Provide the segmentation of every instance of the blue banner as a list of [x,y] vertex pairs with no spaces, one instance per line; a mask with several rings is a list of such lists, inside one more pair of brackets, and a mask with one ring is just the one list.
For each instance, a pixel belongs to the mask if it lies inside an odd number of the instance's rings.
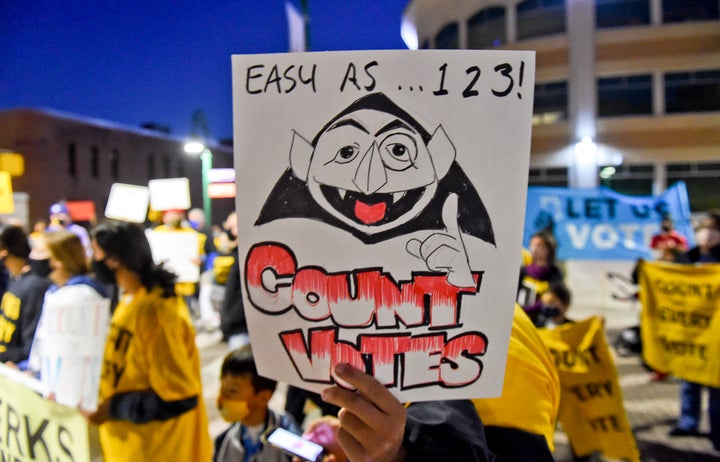
[[651,259],[652,255],[649,245],[652,236],[660,231],[660,222],[663,216],[669,215],[675,223],[676,230],[687,237],[690,247],[694,240],[687,189],[684,182],[678,182],[658,196],[629,196],[620,194],[604,187],[584,189],[553,187],[529,187],[523,241],[526,247],[533,234],[544,229],[551,228],[558,242],[557,259],[634,260],[638,258]]

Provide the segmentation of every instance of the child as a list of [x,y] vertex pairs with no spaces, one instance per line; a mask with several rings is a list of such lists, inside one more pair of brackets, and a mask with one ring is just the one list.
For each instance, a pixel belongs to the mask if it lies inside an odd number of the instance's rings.
[[278,427],[283,428],[299,435],[300,430],[292,418],[285,414],[279,414],[267,407],[275,389],[277,382],[258,375],[250,346],[246,345],[229,353],[225,358],[221,367],[221,387],[217,405],[224,419],[232,424],[227,430],[217,437],[215,444],[214,462],[259,462],[290,461],[291,457],[287,455],[279,449],[263,443],[261,436]]
[[549,285],[545,292],[540,296],[540,309],[537,315],[533,320],[534,324],[538,327],[552,327],[573,321],[567,319],[565,315],[570,307],[571,299],[571,293],[565,284],[561,282],[556,282]]

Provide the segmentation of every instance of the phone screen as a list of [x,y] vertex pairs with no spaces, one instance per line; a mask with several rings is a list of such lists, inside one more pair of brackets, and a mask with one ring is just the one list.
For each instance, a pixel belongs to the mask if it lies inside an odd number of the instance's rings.
[[310,441],[304,439],[282,428],[277,428],[270,433],[267,437],[267,442],[292,454],[309,461],[315,462],[325,449],[322,446]]

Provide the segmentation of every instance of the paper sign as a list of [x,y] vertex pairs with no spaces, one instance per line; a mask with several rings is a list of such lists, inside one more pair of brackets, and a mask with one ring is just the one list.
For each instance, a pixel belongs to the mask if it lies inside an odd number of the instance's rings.
[[165,267],[175,273],[178,277],[177,282],[192,282],[194,283],[199,281],[199,267],[197,263],[199,260],[199,252],[198,233],[193,231],[189,232],[157,231],[147,230],[146,234],[152,251],[153,257],[156,263],[163,263]]
[[114,183],[111,188],[105,212],[107,218],[137,223],[144,223],[147,214],[149,199],[149,188],[144,186],[130,185],[131,184]]
[[332,366],[343,361],[370,372],[403,401],[496,396],[501,391],[518,276],[528,169],[534,74],[534,52],[443,51],[430,50],[257,55],[233,57],[234,131],[239,229],[239,255],[247,320],[260,374],[317,392],[335,382]]
[[154,210],[162,211],[175,209],[182,210],[187,210],[191,208],[191,203],[189,181],[187,178],[171,178],[169,179],[158,179],[149,181],[150,206]]
[[15,208],[14,206],[12,186],[10,173],[5,171],[0,171],[0,213],[13,213]]
[[97,406],[99,383],[103,357],[110,317],[110,299],[99,296],[93,289],[86,285],[79,284],[66,286],[56,291],[46,293],[43,309],[34,340],[30,358],[30,369],[41,371],[41,380],[48,393],[54,393],[56,402],[72,407],[80,407],[87,411],[94,412]]

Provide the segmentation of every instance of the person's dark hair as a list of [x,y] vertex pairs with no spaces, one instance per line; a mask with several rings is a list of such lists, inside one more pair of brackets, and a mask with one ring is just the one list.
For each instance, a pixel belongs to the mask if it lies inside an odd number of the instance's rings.
[[571,292],[565,284],[561,282],[550,284],[546,292],[553,294],[566,306],[570,306],[572,298]]
[[236,349],[227,354],[221,366],[221,378],[230,375],[237,376],[250,375],[252,385],[256,393],[265,390],[274,392],[277,384],[275,380],[269,379],[258,375],[251,348],[248,344],[246,346]]
[[148,291],[157,286],[161,288],[163,297],[171,297],[175,295],[175,284],[177,276],[154,262],[150,246],[144,231],[140,226],[132,223],[116,221],[108,221],[97,226],[92,232],[92,237],[100,248],[104,251],[107,257],[111,257],[121,263],[125,268],[138,274],[142,284]]
[[10,255],[27,260],[31,252],[31,248],[26,234],[21,227],[13,225],[5,226],[0,233],[0,249],[7,250]]
[[531,236],[531,239],[537,237],[542,239],[548,249],[548,262],[553,263],[555,262],[557,246],[557,242],[555,238],[552,234],[545,231],[541,231],[536,233]]
[[714,228],[718,230],[720,230],[720,211],[716,210],[714,210],[709,212],[707,218],[706,216],[706,220],[715,222],[714,223]]

